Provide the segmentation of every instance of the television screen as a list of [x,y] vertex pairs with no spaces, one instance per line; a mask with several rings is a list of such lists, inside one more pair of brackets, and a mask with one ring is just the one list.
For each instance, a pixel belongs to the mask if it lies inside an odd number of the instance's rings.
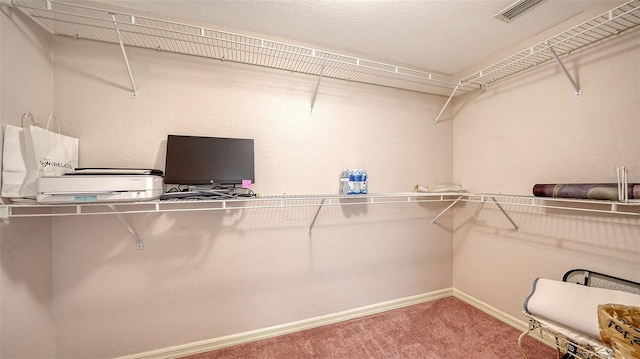
[[164,182],[168,184],[191,185],[214,184],[241,184],[243,180],[250,180],[255,183],[254,166],[254,139],[245,139],[172,135],[168,134]]

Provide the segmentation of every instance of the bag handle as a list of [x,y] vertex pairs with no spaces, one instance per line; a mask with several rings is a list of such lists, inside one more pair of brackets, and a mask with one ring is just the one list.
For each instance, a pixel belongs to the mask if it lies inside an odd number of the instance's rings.
[[57,126],[58,134],[61,134],[61,131],[59,122],[55,116],[54,114],[50,115],[48,120],[46,129],[49,130],[50,126],[52,122],[55,122],[56,126]]
[[23,128],[25,128],[25,120],[29,120],[31,121],[31,125],[35,126],[36,125],[35,123],[34,116],[29,112],[22,114],[21,123]]

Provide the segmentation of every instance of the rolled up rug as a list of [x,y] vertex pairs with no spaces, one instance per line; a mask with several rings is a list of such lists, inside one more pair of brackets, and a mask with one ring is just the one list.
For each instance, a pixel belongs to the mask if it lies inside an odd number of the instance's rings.
[[[566,198],[583,199],[590,199],[603,200],[618,201],[618,183],[579,183],[577,184],[535,184],[533,188],[533,195],[540,197]],[[640,199],[640,183],[629,183],[627,187],[628,199]]]

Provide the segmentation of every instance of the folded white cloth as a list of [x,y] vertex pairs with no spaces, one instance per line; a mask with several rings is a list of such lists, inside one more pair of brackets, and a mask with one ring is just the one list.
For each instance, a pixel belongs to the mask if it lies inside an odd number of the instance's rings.
[[524,302],[524,309],[528,313],[545,318],[582,333],[593,338],[600,338],[597,310],[599,305],[610,303],[621,304],[633,306],[640,306],[640,295],[622,291],[593,287],[542,278],[537,278],[534,282],[532,292]]

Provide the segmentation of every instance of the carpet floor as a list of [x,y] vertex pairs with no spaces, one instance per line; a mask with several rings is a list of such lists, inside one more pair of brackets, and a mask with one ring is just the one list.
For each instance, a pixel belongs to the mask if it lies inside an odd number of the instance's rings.
[[[321,359],[325,358],[364,359],[407,359],[411,358],[432,359],[483,359],[522,358],[517,346],[517,339],[521,332],[453,296],[445,298],[338,323],[204,353],[188,356],[183,359],[228,359],[269,358],[304,359],[308,358]],[[556,350],[528,336],[524,341],[523,347],[530,359],[548,359],[556,357]]]

